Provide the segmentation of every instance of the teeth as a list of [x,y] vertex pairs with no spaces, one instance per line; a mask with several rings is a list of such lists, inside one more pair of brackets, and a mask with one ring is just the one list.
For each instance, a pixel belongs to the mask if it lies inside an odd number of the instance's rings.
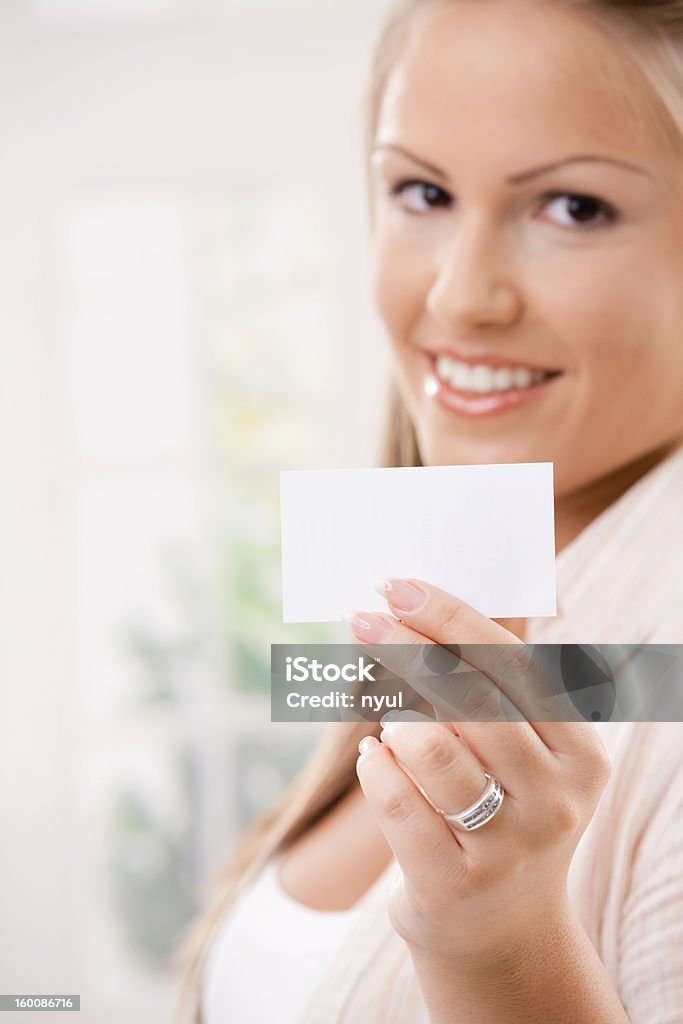
[[455,363],[451,365],[449,373],[447,377],[455,388],[468,389],[470,384],[470,368],[460,363]]
[[471,368],[470,377],[470,387],[475,391],[479,393],[485,393],[493,390],[493,372],[491,368],[484,365],[476,365]]
[[512,372],[513,385],[518,388],[528,387],[532,382],[533,378],[533,374],[530,370],[522,368],[517,368]]
[[436,364],[437,375],[456,389],[482,394],[513,389],[525,388],[535,384],[546,378],[548,374],[542,371],[534,371],[519,367],[499,367],[495,368],[482,364],[470,365],[442,354],[437,357]]
[[496,390],[509,390],[513,385],[513,372],[506,368],[496,368],[493,374],[493,385]]
[[[451,367],[455,366],[449,358],[443,355],[438,355],[436,362],[436,371],[438,376],[446,381],[451,382]],[[458,364],[459,367],[462,364]]]

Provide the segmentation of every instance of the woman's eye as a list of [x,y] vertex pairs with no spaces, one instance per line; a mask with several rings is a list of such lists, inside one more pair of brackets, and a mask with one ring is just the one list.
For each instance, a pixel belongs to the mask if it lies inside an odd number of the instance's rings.
[[613,222],[617,216],[616,210],[609,204],[604,201],[589,195],[565,193],[561,194],[556,193],[549,197],[543,208],[550,216],[551,220],[563,227],[590,228]]
[[442,189],[432,184],[417,180],[408,180],[399,182],[388,190],[390,196],[398,201],[402,209],[409,213],[416,214],[421,214],[438,207],[449,206],[451,201],[450,196]]

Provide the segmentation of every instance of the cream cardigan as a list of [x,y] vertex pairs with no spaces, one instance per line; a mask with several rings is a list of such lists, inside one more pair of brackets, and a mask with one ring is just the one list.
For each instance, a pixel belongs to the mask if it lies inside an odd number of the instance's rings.
[[[597,727],[612,761],[612,773],[595,814],[576,851],[567,884],[572,903],[606,967],[633,1024],[683,1024],[683,723],[604,723]],[[643,477],[557,556],[558,617],[529,621],[527,638],[529,643],[682,643],[683,635],[683,553],[681,519],[683,508],[683,447]],[[361,899],[361,913],[331,969],[322,977],[309,1000],[301,1024],[378,1024],[427,1024],[428,1016],[405,943],[393,932],[386,910],[389,888],[399,869],[394,859]],[[454,1024],[460,1023],[454,1006]]]

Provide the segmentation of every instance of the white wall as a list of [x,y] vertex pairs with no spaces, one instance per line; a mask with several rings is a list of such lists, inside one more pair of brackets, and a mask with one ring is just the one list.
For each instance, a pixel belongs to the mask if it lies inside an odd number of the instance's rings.
[[[384,3],[268,0],[39,0],[5,3],[0,6],[0,457],[0,701],[0,992],[82,993],[82,1024],[167,1020],[175,994],[174,977],[144,965],[118,918],[107,866],[112,850],[111,802],[123,787],[137,787],[169,827],[181,829],[185,818],[171,770],[181,743],[194,741],[201,800],[198,873],[216,864],[241,827],[229,759],[231,750],[293,732],[270,724],[266,698],[240,692],[214,651],[223,641],[214,542],[216,530],[259,513],[244,482],[296,465],[372,465],[380,414],[377,385],[386,375],[382,333],[368,295],[368,249],[362,157],[361,97],[370,48]],[[200,653],[177,680],[176,702],[160,709],[140,701],[140,679],[120,644],[120,625],[131,620],[169,641],[182,635],[202,602]],[[201,596],[181,615],[160,565],[159,544],[188,553]],[[260,380],[279,412],[264,434],[249,427],[249,408],[264,416]]]

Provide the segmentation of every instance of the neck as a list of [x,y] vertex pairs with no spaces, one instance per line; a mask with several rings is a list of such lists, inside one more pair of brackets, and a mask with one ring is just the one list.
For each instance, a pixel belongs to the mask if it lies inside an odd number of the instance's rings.
[[559,497],[555,503],[555,524],[556,554],[570,543],[594,520],[644,475],[673,451],[680,442],[676,441],[647,454],[565,496]]

